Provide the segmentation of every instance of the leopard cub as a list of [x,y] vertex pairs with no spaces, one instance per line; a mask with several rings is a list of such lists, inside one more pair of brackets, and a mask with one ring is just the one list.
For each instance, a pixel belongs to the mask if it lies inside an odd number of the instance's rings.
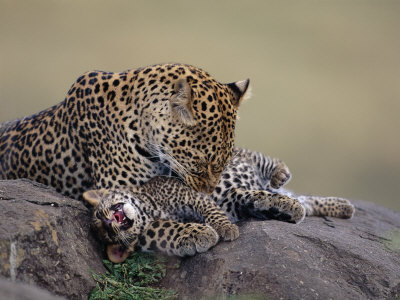
[[115,190],[91,190],[84,193],[83,197],[94,207],[93,218],[93,224],[94,230],[107,245],[107,254],[110,260],[116,263],[124,261],[135,250],[149,251],[160,251],[170,255],[189,256],[204,252],[215,245],[219,240],[230,241],[237,239],[239,235],[238,227],[232,223],[221,209],[209,198],[205,195],[194,191],[175,178],[156,177],[139,187],[132,187]]

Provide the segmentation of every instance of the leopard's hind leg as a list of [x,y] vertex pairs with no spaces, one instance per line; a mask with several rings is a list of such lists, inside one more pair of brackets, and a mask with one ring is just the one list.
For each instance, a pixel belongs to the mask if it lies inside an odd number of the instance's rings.
[[269,168],[265,168],[270,171],[265,173],[266,178],[270,180],[266,190],[274,192],[283,197],[285,196],[291,198],[296,199],[304,206],[307,216],[327,216],[347,219],[352,217],[355,210],[353,205],[347,199],[336,197],[331,197],[309,196],[303,195],[297,196],[282,188],[290,179],[291,175],[287,166],[281,160],[268,157],[264,157],[264,165],[266,162]]
[[248,216],[264,219],[275,219],[295,223],[301,222],[305,216],[305,207],[296,199],[279,193],[275,193],[263,190],[246,190],[239,188],[232,188],[229,192],[224,200],[220,203],[221,208],[227,213],[232,222],[238,221]]
[[307,216],[326,216],[347,219],[351,218],[353,216],[355,209],[349,200],[343,198],[333,197],[328,197],[310,196],[300,195],[302,196],[297,196],[297,198],[301,204],[305,207]]

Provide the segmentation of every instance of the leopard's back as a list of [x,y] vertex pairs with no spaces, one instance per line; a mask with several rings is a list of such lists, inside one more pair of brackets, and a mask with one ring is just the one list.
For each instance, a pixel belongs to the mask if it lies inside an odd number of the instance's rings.
[[84,191],[91,188],[111,188],[119,186],[134,186],[141,185],[154,177],[170,173],[174,173],[193,189],[200,191],[211,191],[215,186],[224,167],[232,156],[237,110],[247,90],[249,81],[245,80],[227,84],[219,83],[206,72],[193,66],[182,64],[160,64],[118,73],[114,72],[90,71],[79,77],[69,90],[64,101],[57,105],[32,116],[4,125],[0,131],[0,179],[28,178],[53,187],[59,192],[78,199]]

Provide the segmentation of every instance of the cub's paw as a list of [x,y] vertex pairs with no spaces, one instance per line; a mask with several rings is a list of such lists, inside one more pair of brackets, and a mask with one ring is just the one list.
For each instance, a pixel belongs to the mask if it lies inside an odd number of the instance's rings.
[[221,238],[225,241],[232,241],[238,238],[239,236],[239,230],[237,225],[229,223],[230,224],[226,224],[215,226],[213,226]]
[[197,253],[201,253],[205,252],[215,245],[216,245],[219,239],[219,235],[211,226],[195,223],[186,223],[184,229],[180,233],[180,237],[177,239],[176,254],[180,256],[192,256]]
[[289,169],[282,161],[278,161],[275,169],[272,173],[271,175],[271,179],[269,184],[271,188],[276,189],[278,189],[288,182],[290,180],[291,176]]
[[279,194],[267,194],[263,200],[258,200],[254,202],[254,207],[251,211],[251,215],[264,219],[274,219],[288,222],[293,223],[300,223],[305,218],[306,212],[304,207],[298,200]]

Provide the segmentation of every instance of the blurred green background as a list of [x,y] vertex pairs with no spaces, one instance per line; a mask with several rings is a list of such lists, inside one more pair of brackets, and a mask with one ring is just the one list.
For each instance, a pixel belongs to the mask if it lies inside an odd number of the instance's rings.
[[196,65],[208,71],[220,82],[230,82],[250,77],[253,90],[253,98],[242,105],[237,130],[237,145],[256,150],[281,158],[288,164],[294,176],[288,187],[297,192],[321,195],[334,195],[371,201],[399,210],[400,160],[400,1],[343,0],[331,1],[150,1],[104,1],[98,0],[82,1],[50,0],[32,1],[0,0],[0,122],[37,112],[63,100],[69,87],[80,74],[91,69],[118,71],[163,62],[181,62]]

